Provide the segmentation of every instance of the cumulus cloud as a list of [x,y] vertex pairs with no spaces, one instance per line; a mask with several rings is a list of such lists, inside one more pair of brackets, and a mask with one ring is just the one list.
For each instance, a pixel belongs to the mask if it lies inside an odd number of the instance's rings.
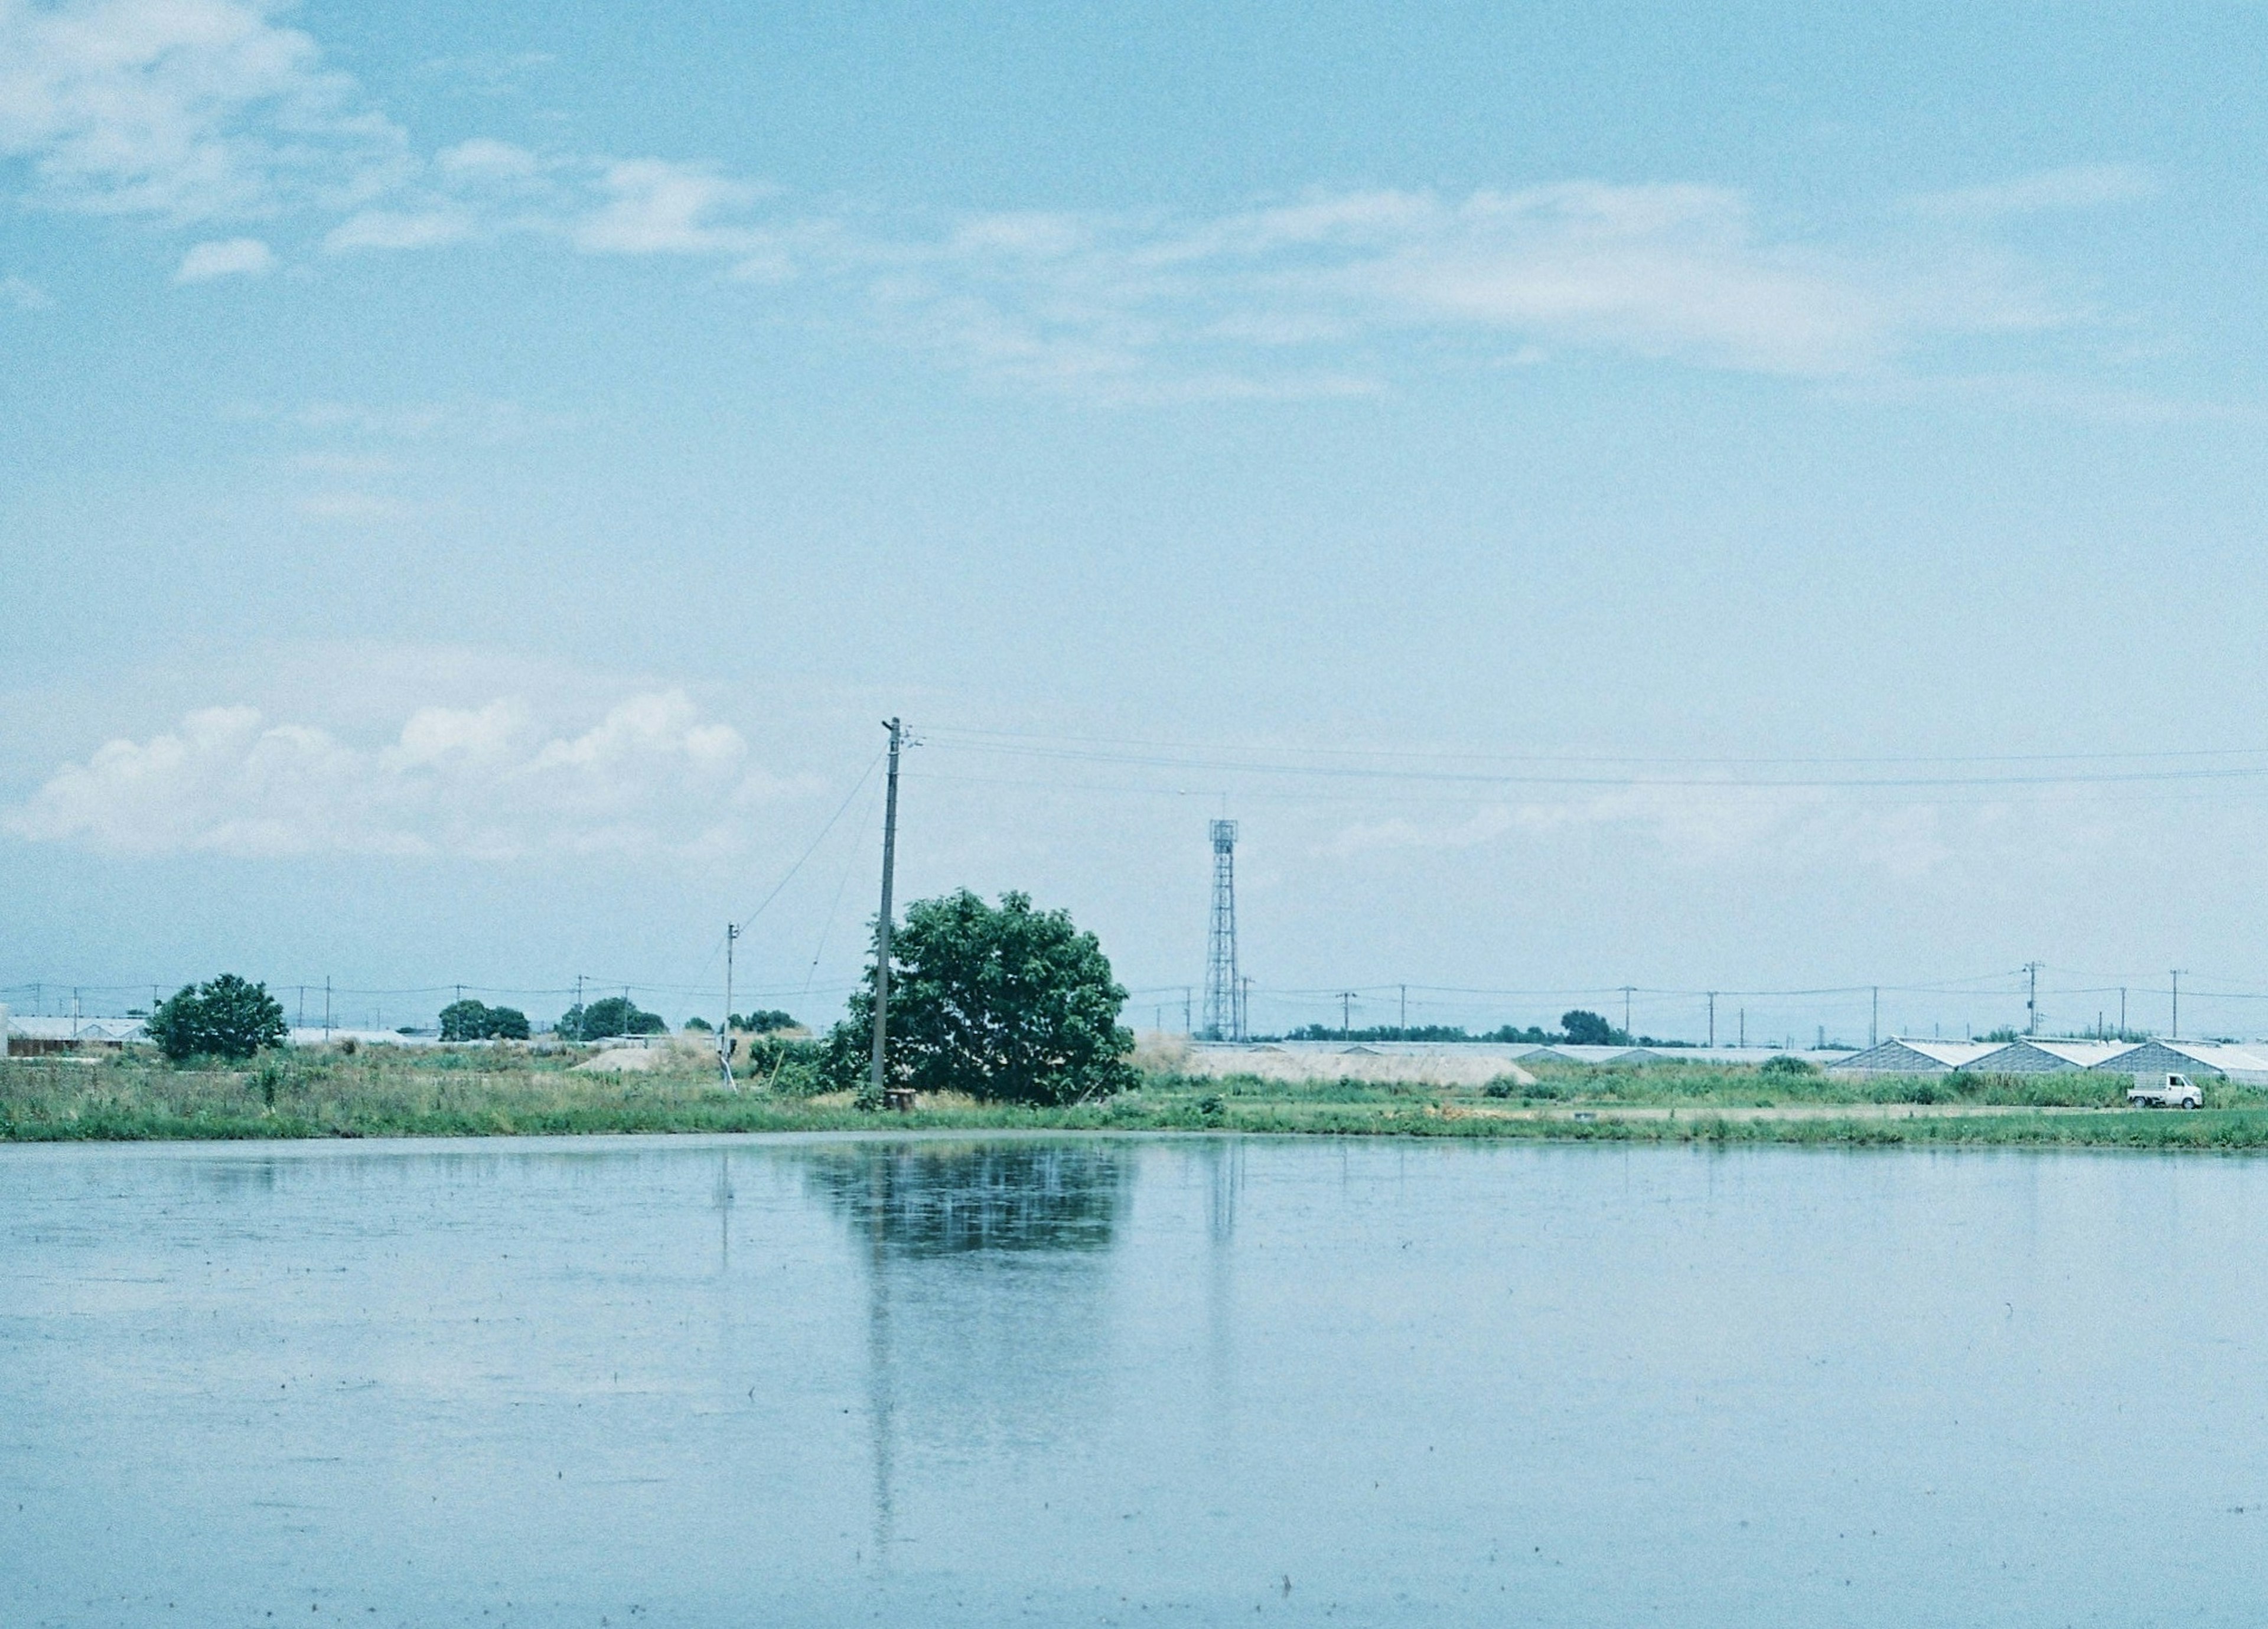
[[706,719],[681,690],[632,695],[578,734],[543,731],[523,703],[504,698],[477,708],[426,707],[413,712],[389,742],[357,747],[316,726],[270,721],[250,706],[204,709],[147,741],[116,740],[60,770],[4,820],[9,831],[27,841],[70,843],[107,852],[155,855],[203,852],[266,858],[332,853],[510,860],[541,855],[606,852],[657,856],[731,848],[754,806],[783,793],[784,784],[750,767],[745,741],[730,725]]
[[276,264],[273,252],[264,241],[251,237],[198,243],[187,251],[173,276],[176,284],[196,283],[225,276],[265,275]]

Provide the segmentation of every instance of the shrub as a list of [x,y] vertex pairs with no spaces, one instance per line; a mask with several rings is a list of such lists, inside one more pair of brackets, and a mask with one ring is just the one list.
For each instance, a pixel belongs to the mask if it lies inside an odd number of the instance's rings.
[[1787,1054],[1780,1054],[1767,1060],[1760,1066],[1760,1073],[1770,1076],[1811,1077],[1820,1073],[1818,1067],[1808,1060]]

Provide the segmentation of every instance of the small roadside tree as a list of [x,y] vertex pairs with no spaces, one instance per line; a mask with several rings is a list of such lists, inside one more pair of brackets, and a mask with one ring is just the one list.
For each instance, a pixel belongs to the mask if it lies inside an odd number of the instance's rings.
[[[1126,997],[1093,933],[1078,931],[1066,911],[1036,911],[1027,894],[1006,892],[996,909],[966,889],[913,905],[892,939],[892,976],[886,1070],[891,1081],[924,1091],[957,1090],[991,1100],[1043,1104],[1079,1102],[1131,1084],[1132,1032],[1116,1022]],[[826,1072],[836,1089],[858,1088],[866,1078],[873,1044],[872,977],[828,1036]]]
[[281,1004],[268,994],[263,984],[248,983],[234,974],[224,974],[205,984],[186,985],[155,1010],[147,1022],[145,1030],[168,1060],[178,1062],[200,1056],[237,1060],[247,1059],[264,1048],[283,1044],[288,1033]]
[[729,1021],[731,1028],[755,1035],[763,1035],[777,1031],[799,1028],[798,1021],[791,1013],[776,1009],[760,1009],[746,1014],[733,1014]]

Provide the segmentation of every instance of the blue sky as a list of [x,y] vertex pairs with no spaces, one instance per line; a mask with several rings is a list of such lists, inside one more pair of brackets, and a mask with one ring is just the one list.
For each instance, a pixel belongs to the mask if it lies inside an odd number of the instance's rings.
[[2050,1024],[2163,1021],[2169,968],[2192,969],[2183,1028],[2268,1031],[2265,991],[2262,694],[2263,12],[2255,5],[1810,8],[1000,7],[396,7],[0,0],[0,984],[130,985],[217,971],[375,990],[556,990],[579,973],[639,985],[674,1016],[717,978],[716,938],[805,860],[748,930],[741,977],[814,1018],[836,1006],[871,902],[875,719],[911,722],[902,894],[1023,887],[1098,929],[1147,1019],[1202,974],[1207,817],[1244,822],[1245,955],[1266,1024],[1323,1018],[1351,986],[1377,1021],[1413,985],[1413,1018],[1535,1021],[1631,983],[1640,1028],[1697,1036],[1709,989],[1846,994],[1727,998],[1763,1034],[1863,1029],[1879,982],[1886,1029],[2020,1022],[2014,967],[2046,962]]

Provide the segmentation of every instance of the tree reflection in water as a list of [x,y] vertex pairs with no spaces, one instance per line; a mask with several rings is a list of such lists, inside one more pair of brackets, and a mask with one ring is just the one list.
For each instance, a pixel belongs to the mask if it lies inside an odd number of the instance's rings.
[[1108,1144],[921,1142],[841,1145],[818,1151],[806,1168],[810,1183],[878,1249],[900,1257],[944,1257],[975,1251],[1098,1251],[1108,1249],[1131,1188],[1129,1151]]
[[[1133,1150],[1107,1142],[919,1141],[831,1145],[807,1150],[804,1167],[810,1187],[863,1238],[868,1266],[867,1373],[873,1544],[877,1566],[887,1566],[896,1533],[895,1490],[901,1438],[909,1451],[968,1452],[983,1441],[1029,1441],[1048,1428],[1031,1399],[1048,1395],[1058,1404],[1099,1371],[1103,1314],[1101,1271],[1131,1195]],[[1026,1269],[1045,1273],[1049,1286],[1035,1286]],[[1066,1294],[1066,1277],[1092,1287]]]

